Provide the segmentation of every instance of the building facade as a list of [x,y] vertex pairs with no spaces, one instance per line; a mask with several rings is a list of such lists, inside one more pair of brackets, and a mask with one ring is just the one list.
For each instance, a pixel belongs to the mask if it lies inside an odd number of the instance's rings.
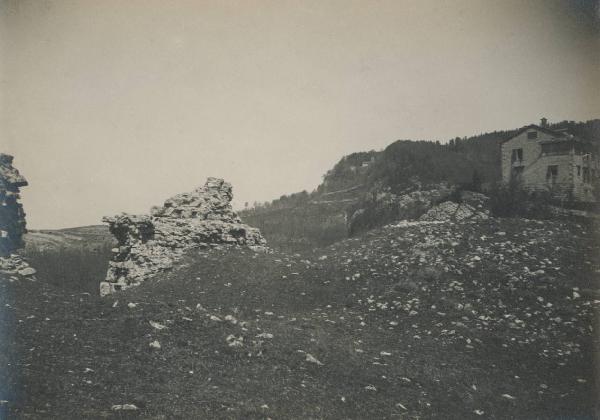
[[559,199],[586,202],[593,202],[597,201],[594,194],[594,183],[599,175],[600,163],[591,143],[575,136],[564,130],[553,130],[547,127],[546,120],[542,119],[542,125],[530,125],[521,129],[512,137],[503,142],[501,146],[501,155],[502,177],[504,183],[517,182],[527,189],[532,191],[549,192],[554,197]]

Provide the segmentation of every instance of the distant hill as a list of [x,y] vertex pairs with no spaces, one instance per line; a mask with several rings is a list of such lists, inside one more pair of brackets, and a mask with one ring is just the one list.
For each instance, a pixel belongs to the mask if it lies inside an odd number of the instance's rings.
[[[385,191],[395,194],[401,194],[412,189],[445,182],[474,190],[486,190],[501,180],[500,163],[500,144],[519,130],[514,128],[460,138],[456,137],[443,144],[439,142],[429,141],[397,140],[381,151],[356,152],[341,158],[323,177],[322,183],[312,192],[305,191],[282,196],[270,202],[260,203],[239,213],[245,222],[259,228],[271,244],[289,249],[328,245],[346,236],[347,213],[378,192]],[[600,146],[600,118],[584,122],[564,121],[549,125],[554,129],[565,129]]]
[[79,227],[54,230],[29,230],[25,236],[26,249],[38,249],[36,250],[54,249],[64,247],[68,248],[75,247],[84,247],[99,248],[116,243],[115,239],[108,229],[107,225],[92,225]]

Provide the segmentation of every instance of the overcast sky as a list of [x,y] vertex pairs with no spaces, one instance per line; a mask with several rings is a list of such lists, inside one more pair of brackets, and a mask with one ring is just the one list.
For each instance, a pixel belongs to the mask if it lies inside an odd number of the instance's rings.
[[600,46],[594,1],[497,1],[493,0],[413,1],[224,1],[0,0],[0,150],[15,155],[15,164],[31,183],[21,192],[30,228],[58,228],[100,223],[100,217],[121,212],[147,213],[150,207],[175,194],[204,183],[206,176],[222,177],[233,184],[236,203],[270,200],[286,193],[315,189],[325,171],[347,153],[381,148],[398,139],[427,139],[444,141],[452,137],[523,126],[540,118],[584,120],[600,117]]

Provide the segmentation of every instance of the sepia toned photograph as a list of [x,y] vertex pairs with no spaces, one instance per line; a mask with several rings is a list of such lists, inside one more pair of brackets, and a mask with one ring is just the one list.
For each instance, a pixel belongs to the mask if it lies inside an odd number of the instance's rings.
[[263,419],[446,419],[600,420],[600,0],[0,0],[0,420],[19,419]]

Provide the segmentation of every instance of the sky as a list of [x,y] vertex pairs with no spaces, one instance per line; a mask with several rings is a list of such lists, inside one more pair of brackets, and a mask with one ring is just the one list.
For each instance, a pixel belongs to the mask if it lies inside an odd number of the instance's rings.
[[31,184],[21,191],[29,228],[63,228],[101,223],[101,217],[122,212],[145,213],[171,196],[203,184],[208,176],[222,177],[234,185],[235,207],[317,187],[326,171],[346,153],[382,148],[398,139],[441,140],[527,125],[545,116],[551,121],[600,119],[600,47],[598,1],[516,0],[396,0],[392,1],[316,0],[175,1],[151,0],[0,0],[0,151],[16,156],[14,163]]

